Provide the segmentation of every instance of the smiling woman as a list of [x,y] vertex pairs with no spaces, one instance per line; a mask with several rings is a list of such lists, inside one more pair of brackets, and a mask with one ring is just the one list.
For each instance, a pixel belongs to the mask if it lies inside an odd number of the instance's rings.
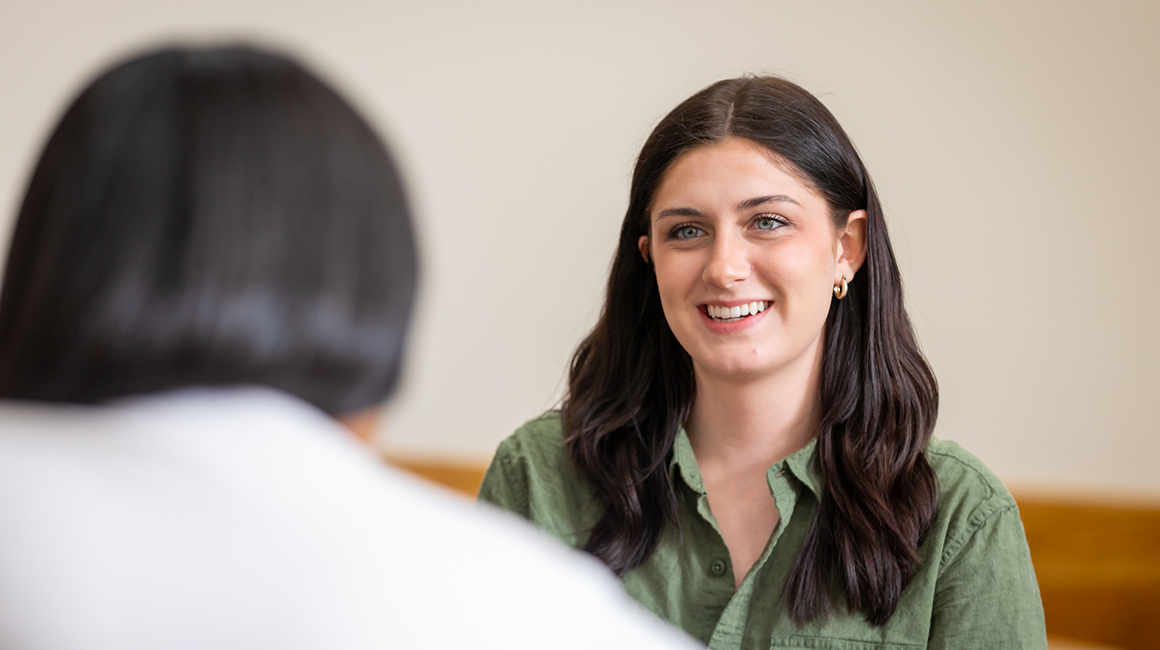
[[1046,647],[1042,608],[1022,526],[1012,496],[979,461],[953,443],[932,439],[938,404],[937,383],[913,336],[879,198],[855,148],[829,111],[808,92],[779,78],[758,77],[721,81],[687,99],[659,123],[640,153],[601,319],[574,355],[564,407],[528,423],[502,444],[480,490],[481,498],[515,511],[572,545],[586,549],[620,575],[631,596],[713,648],[787,648]]
[[699,386],[710,380],[706,375],[752,379],[774,372],[800,373],[803,385],[821,370],[823,329],[831,301],[831,288],[845,278],[853,278],[864,257],[865,210],[851,211],[839,232],[834,226],[826,200],[796,177],[783,170],[785,163],[749,140],[732,138],[692,150],[673,163],[655,193],[650,233],[637,240],[643,257],[654,264],[659,296],[667,323],[683,349],[691,355]]

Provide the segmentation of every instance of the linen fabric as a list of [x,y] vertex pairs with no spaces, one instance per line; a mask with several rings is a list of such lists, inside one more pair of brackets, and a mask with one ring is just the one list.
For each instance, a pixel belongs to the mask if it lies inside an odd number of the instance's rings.
[[267,389],[187,391],[94,407],[0,403],[0,647],[8,650],[317,649],[582,648],[688,648],[696,645],[631,602],[605,568],[535,532],[526,522],[445,494],[387,467],[334,421],[298,399]]
[[[781,598],[784,583],[812,522],[823,483],[813,461],[816,441],[769,468],[766,477],[781,518],[760,558],[737,588],[729,553],[712,514],[689,439],[682,429],[675,440],[672,463],[681,531],[670,525],[647,561],[621,577],[630,595],[656,614],[677,625],[715,650],[781,648],[807,648],[845,650],[941,648],[1047,648],[1046,635],[1039,591],[1015,501],[997,478],[977,459],[952,442],[933,439],[925,453],[937,475],[941,491],[940,510],[920,550],[923,564],[902,593],[899,609],[884,626],[871,626],[860,613],[849,614],[841,601],[830,620],[814,620],[798,630]],[[605,508],[588,482],[575,471],[566,455],[558,411],[528,422],[501,444],[483,482],[479,498],[517,513],[572,547],[581,548]]]

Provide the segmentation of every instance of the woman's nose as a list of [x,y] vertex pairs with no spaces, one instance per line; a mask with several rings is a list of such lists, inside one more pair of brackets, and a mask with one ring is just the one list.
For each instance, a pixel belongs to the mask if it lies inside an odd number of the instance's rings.
[[751,270],[744,244],[729,235],[723,235],[716,238],[710,251],[710,255],[703,272],[703,280],[718,287],[727,288],[743,281],[749,277]]

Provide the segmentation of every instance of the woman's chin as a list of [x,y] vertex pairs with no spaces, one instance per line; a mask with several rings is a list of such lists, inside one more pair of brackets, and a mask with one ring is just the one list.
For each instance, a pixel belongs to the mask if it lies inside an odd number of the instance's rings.
[[694,361],[697,376],[722,380],[742,382],[758,380],[776,374],[779,364],[772,364],[765,361],[750,358],[734,359],[725,359],[717,358],[711,363],[698,363]]

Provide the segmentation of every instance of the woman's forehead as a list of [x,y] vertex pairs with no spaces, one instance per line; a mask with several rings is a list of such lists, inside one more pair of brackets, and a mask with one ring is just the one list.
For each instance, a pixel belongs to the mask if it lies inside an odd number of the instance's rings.
[[715,203],[719,208],[729,204],[740,204],[755,197],[768,196],[784,196],[802,205],[825,203],[825,199],[813,188],[811,183],[804,182],[804,173],[779,155],[752,141],[739,138],[730,138],[719,142],[698,146],[683,153],[672,162],[662,177],[652,198],[649,212],[653,217],[660,211],[673,207],[668,204],[691,203],[700,204]]

